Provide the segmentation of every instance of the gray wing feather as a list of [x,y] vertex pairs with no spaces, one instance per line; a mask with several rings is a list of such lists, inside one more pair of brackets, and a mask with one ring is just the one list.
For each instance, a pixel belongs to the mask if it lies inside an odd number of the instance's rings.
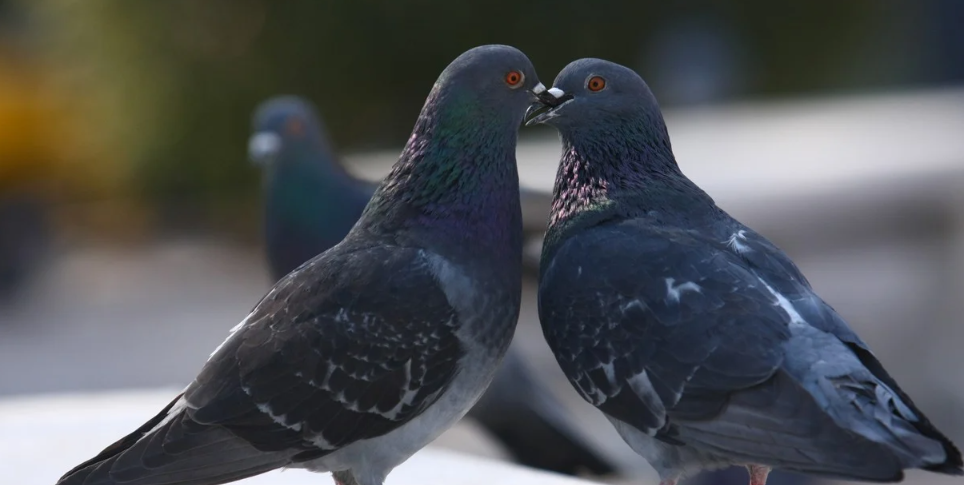
[[885,480],[900,479],[902,468],[938,466],[948,457],[960,456],[949,442],[932,428],[843,321],[815,295],[790,259],[757,234],[741,229],[741,251],[731,251],[724,241],[710,241],[691,231],[655,229],[634,220],[588,230],[561,245],[545,270],[540,291],[540,313],[546,337],[564,371],[582,396],[608,415],[668,444],[691,446],[738,463],[768,463],[788,469],[832,476]]
[[[351,254],[325,254],[283,279],[255,308],[250,316],[212,356],[184,395],[139,429],[65,475],[57,485],[156,485],[167,484],[216,485],[319,457],[355,441],[380,436],[411,420],[437,400],[457,372],[457,361],[465,354],[456,333],[458,320],[444,292],[416,250],[390,250],[384,247],[362,248]],[[411,298],[410,289],[418,287],[419,298]]]

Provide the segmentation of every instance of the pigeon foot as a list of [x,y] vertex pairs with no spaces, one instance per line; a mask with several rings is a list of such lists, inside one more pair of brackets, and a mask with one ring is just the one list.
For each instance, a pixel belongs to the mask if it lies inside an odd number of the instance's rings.
[[768,466],[756,465],[747,465],[750,480],[749,481],[749,485],[766,485],[768,475],[772,469]]
[[336,485],[358,485],[357,481],[355,480],[353,475],[351,473],[349,469],[345,471],[337,472],[333,472],[332,475]]

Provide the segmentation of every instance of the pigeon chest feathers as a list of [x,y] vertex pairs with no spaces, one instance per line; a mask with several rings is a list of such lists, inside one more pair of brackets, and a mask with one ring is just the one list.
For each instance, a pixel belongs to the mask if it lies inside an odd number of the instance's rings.
[[606,203],[609,183],[602,175],[593,170],[588,161],[584,160],[573,146],[568,146],[563,156],[563,161],[560,165],[556,180],[550,216],[550,225],[556,225],[582,211],[597,209]]

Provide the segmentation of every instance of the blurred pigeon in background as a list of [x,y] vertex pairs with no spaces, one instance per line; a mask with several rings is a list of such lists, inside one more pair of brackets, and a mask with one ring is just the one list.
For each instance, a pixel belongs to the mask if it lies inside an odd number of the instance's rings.
[[864,343],[813,289],[788,256],[765,238],[729,216],[679,170],[658,104],[643,80],[628,68],[597,59],[582,59],[567,66],[530,110],[527,123],[547,123],[560,130],[564,154],[556,177],[549,229],[543,250],[539,295],[539,312],[544,334],[560,365],[580,395],[603,412],[627,443],[656,469],[665,485],[701,470],[742,464],[748,468],[751,485],[764,485],[771,467],[828,477],[886,482],[902,480],[906,468],[918,468],[951,475],[962,475],[961,453],[914,405]]
[[344,240],[280,280],[214,352],[195,380],[156,417],[64,476],[59,484],[214,485],[237,480],[282,467],[301,467],[320,472],[331,471],[339,485],[381,485],[389,472],[458,421],[489,385],[512,338],[520,310],[522,267],[522,226],[515,149],[518,128],[535,89],[543,88],[525,54],[509,46],[482,46],[463,53],[444,70],[431,91],[400,158],[375,193],[356,226]]
[[38,196],[31,194],[2,194],[0,198],[0,304],[13,302],[18,292],[33,273],[42,265],[43,259],[50,242],[49,227],[44,205]]
[[[257,108],[253,119],[254,132],[249,142],[249,157],[263,169],[264,227],[267,254],[272,277],[278,280],[311,258],[340,242],[356,222],[377,186],[373,183],[355,178],[339,163],[321,120],[311,103],[298,97],[285,96],[269,99]],[[526,363],[522,348],[512,346],[492,384],[468,416],[480,424],[505,447],[517,461],[528,466],[569,474],[589,471],[594,474],[609,474],[615,471],[614,466],[601,456],[573,423],[565,408],[535,376]],[[528,191],[528,200],[531,206],[544,199],[545,209],[532,209],[548,214],[548,197]],[[544,218],[537,218],[532,231],[540,236],[544,230]]]
[[308,101],[292,96],[285,96],[268,100],[258,107],[254,116],[254,132],[249,141],[248,151],[250,159],[262,168],[264,214],[263,227],[266,250],[272,280],[277,281],[308,260],[341,242],[358,220],[378,186],[376,183],[358,179],[348,173],[336,158],[321,121]]

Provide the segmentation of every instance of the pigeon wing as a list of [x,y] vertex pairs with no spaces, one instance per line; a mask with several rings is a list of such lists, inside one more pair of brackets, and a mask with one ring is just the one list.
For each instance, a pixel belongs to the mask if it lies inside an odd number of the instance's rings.
[[419,251],[394,248],[366,248],[346,255],[337,253],[336,247],[282,280],[257,306],[245,322],[212,357],[185,394],[192,419],[201,424],[223,426],[265,452],[302,447],[306,452],[298,458],[311,459],[356,441],[383,435],[407,422],[431,405],[444,391],[457,372],[457,361],[464,353],[456,332],[459,321],[457,314]]
[[721,412],[732,392],[762,383],[776,372],[783,362],[782,343],[789,339],[788,318],[762,283],[727,253],[708,247],[688,232],[655,230],[630,222],[599,225],[562,243],[547,267],[539,293],[539,309],[545,335],[566,375],[581,395],[605,413],[655,436],[671,441],[669,419],[709,419]]

